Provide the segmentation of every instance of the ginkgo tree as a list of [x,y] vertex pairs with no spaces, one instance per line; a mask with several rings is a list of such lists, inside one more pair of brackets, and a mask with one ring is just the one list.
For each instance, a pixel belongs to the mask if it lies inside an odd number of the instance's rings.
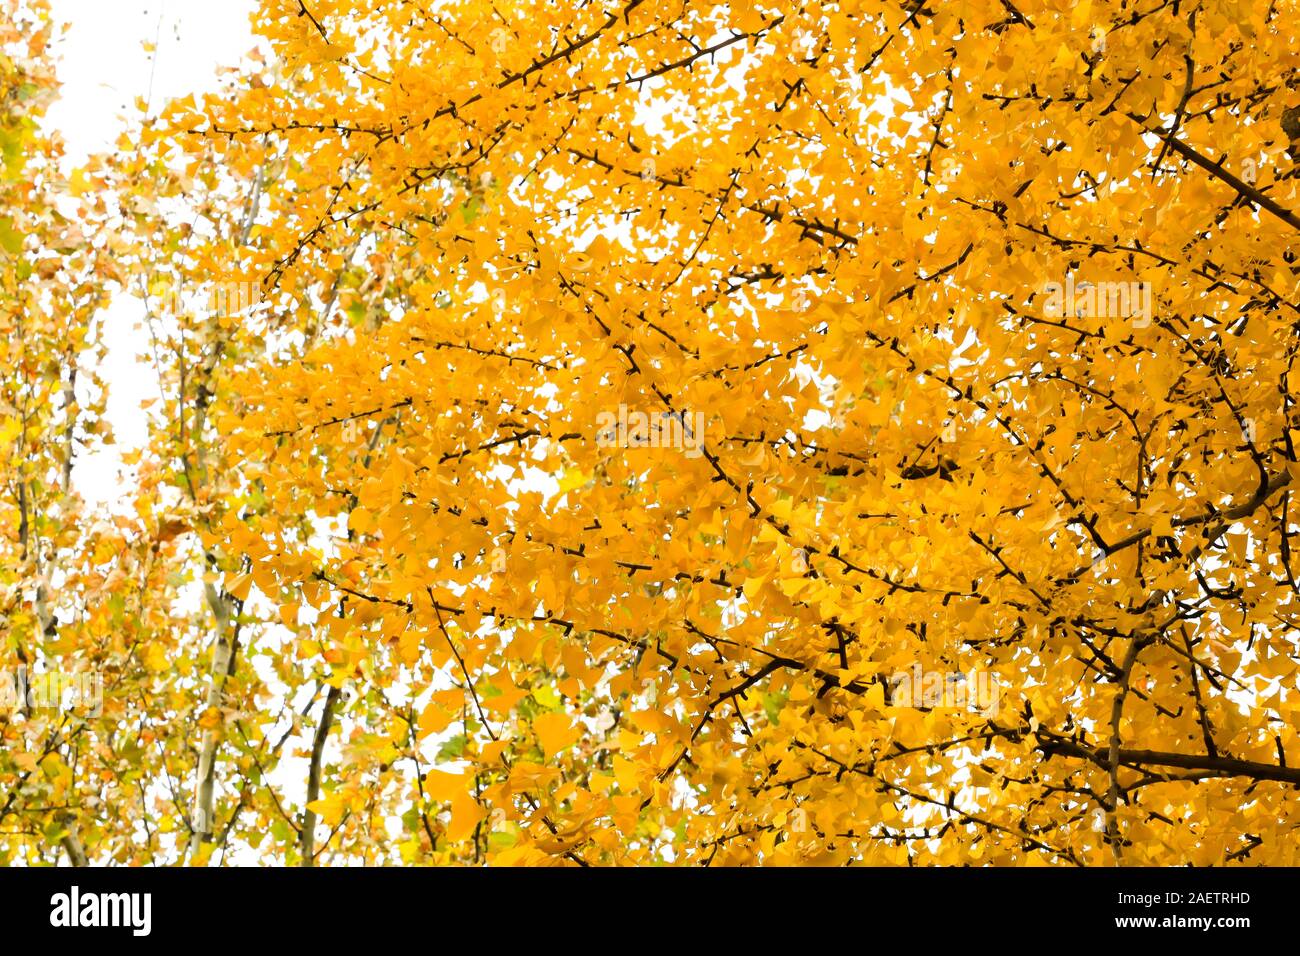
[[169,649],[176,633],[173,549],[178,530],[153,524],[157,483],[147,467],[111,508],[83,495],[82,463],[114,443],[105,412],[107,385],[100,373],[106,350],[101,308],[128,280],[114,256],[130,245],[114,228],[119,219],[101,166],[68,170],[60,140],[41,125],[45,111],[57,91],[50,44],[57,31],[44,0],[5,0],[0,9],[0,329],[0,641],[0,859],[4,862],[130,862],[144,858],[134,843],[155,780],[150,753],[172,719],[156,677],[169,668]]
[[[293,863],[1087,865],[1296,863],[1300,753],[1293,491],[1300,209],[1300,60],[1294,3],[918,2],[602,4],[265,0],[253,21],[266,46],[218,95],[171,104],[109,159],[131,282],[144,290],[164,398],[143,462],[155,483],[133,490],[175,565],[170,629],[155,638],[177,665],[134,705],[157,732],[134,822],[158,859]],[[233,285],[257,294],[188,302],[164,291]],[[73,821],[104,830],[92,806]]]

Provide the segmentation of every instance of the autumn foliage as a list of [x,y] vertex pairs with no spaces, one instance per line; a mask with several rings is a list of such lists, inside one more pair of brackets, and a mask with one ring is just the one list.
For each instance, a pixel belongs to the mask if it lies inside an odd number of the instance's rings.
[[[39,2],[4,0],[0,39],[0,324],[0,594],[6,667],[102,676],[100,713],[14,706],[0,728],[0,852],[7,860],[121,863],[1296,865],[1300,816],[1300,519],[1290,506],[1300,426],[1290,379],[1300,346],[1300,51],[1297,3],[853,0],[777,4],[264,0],[254,22],[262,43],[216,93],[140,114],[113,154],[61,175],[57,142],[31,122],[54,87]],[[114,506],[88,506],[76,488],[79,449],[110,441],[96,312],[112,294],[138,298],[141,349],[160,386]]]

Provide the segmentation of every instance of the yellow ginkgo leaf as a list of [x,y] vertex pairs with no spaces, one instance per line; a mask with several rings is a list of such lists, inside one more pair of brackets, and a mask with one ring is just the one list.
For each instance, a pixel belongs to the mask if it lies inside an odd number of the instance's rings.
[[571,719],[565,713],[545,713],[536,717],[533,722],[533,727],[544,754],[548,757],[553,756],[573,744],[579,738],[579,731],[575,728]]

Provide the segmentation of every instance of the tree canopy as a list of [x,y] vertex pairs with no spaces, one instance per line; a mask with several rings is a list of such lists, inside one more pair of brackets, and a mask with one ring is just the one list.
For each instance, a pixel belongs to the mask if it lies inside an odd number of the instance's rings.
[[[1300,815],[1300,589],[1290,506],[1300,422],[1291,388],[1300,306],[1300,50],[1295,2],[1079,0],[848,0],[791,4],[263,0],[253,21],[262,44],[214,93],[143,112],[112,153],[62,179],[56,140],[33,123],[55,86],[42,0],[3,0],[0,253],[3,655],[11,670],[98,675],[103,706],[73,710],[16,705],[0,728],[0,857],[99,863],[879,864],[1110,865],[1296,864]],[[114,507],[86,505],[75,486],[77,450],[109,442],[98,309],[114,293],[141,301],[140,343],[160,391]]]

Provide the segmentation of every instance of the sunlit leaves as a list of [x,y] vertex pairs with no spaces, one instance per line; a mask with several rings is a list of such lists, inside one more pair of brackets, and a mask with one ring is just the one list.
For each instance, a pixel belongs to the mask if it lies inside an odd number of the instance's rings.
[[[234,74],[234,93],[173,103],[108,165],[73,175],[68,190],[88,202],[111,181],[131,245],[95,274],[147,290],[161,396],[130,493],[142,526],[63,544],[98,561],[155,547],[167,575],[130,564],[95,608],[150,691],[130,712],[153,744],[110,765],[147,792],[106,834],[157,824],[149,854],[181,859],[203,750],[214,755],[216,834],[225,852],[290,863],[315,862],[1052,864],[1293,862],[1296,687],[1292,380],[1298,283],[1293,253],[1293,4],[1137,9],[1113,3],[629,7],[625,16],[584,5],[266,2],[255,20],[273,55]],[[0,207],[0,250],[43,275],[22,202]],[[31,441],[56,449],[61,421],[40,409],[0,427],[0,451]],[[254,275],[261,293],[245,310],[204,308],[211,286]],[[48,348],[16,367],[59,389]],[[39,239],[54,250],[82,248],[85,228]],[[216,635],[229,627],[240,647],[223,670]],[[191,583],[203,603],[170,600]]]

